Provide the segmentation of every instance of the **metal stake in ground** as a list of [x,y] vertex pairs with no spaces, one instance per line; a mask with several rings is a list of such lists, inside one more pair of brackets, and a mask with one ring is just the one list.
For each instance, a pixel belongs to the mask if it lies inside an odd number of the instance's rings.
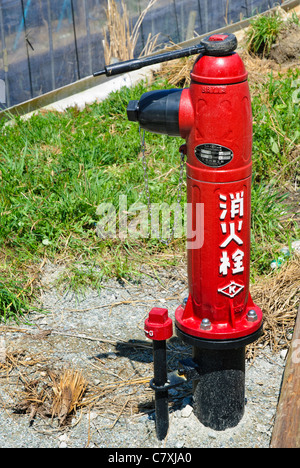
[[[156,429],[157,439],[162,440],[166,437],[169,425],[168,395],[168,390],[155,390],[155,413]],[[154,382],[156,386],[163,387],[167,384],[167,370],[166,347],[166,340],[159,341],[153,340],[153,352],[154,374]]]
[[155,395],[156,425],[156,432],[158,440],[162,440],[166,437],[169,425],[168,402],[168,390],[164,388],[168,384],[167,369],[166,342],[173,334],[173,326],[172,321],[168,316],[168,310],[161,308],[153,308],[150,312],[148,317],[145,322],[145,326],[144,330],[147,337],[153,340],[154,379]]

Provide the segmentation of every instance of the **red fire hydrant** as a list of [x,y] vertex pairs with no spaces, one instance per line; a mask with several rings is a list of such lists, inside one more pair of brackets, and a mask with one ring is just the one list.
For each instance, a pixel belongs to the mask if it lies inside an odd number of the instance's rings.
[[[194,379],[194,412],[203,424],[219,431],[237,425],[244,413],[245,397],[245,346],[259,338],[262,326],[262,312],[252,301],[249,290],[250,255],[252,115],[247,73],[240,57],[235,51],[238,44],[233,34],[215,34],[203,39],[198,48],[200,53],[191,72],[191,84],[189,89],[177,89],[147,92],[137,101],[130,101],[127,111],[129,120],[139,122],[141,128],[153,132],[182,137],[186,142],[184,149],[187,156],[187,200],[191,207],[188,223],[192,231],[187,233],[188,271],[189,295],[187,301],[178,307],[175,313],[175,323],[177,336],[193,347]],[[204,233],[197,232],[199,225]],[[199,212],[202,218],[199,223]]]
[[258,338],[262,324],[262,312],[252,301],[249,290],[250,256],[252,116],[247,74],[243,62],[232,46],[224,53],[224,48],[228,42],[232,45],[232,35],[219,35],[207,37],[203,44],[209,47],[196,61],[191,74],[191,84],[190,89],[152,92],[144,94],[140,100],[129,103],[128,110],[129,119],[140,123],[141,127],[149,131],[183,137],[186,141],[187,166],[187,200],[192,206],[190,225],[194,227],[199,226],[197,206],[202,205],[204,235],[200,243],[201,234],[193,231],[194,238],[188,238],[188,268],[189,296],[186,303],[178,307],[175,314],[177,335],[185,342],[193,346],[193,357],[198,374],[194,387],[194,411],[202,423],[219,431],[237,425],[244,412],[245,346]]

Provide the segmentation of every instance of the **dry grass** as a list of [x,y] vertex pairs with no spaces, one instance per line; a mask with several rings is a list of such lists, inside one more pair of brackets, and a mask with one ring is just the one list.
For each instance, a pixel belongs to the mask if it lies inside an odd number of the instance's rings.
[[87,388],[87,383],[80,372],[72,370],[67,370],[58,376],[55,374],[51,373],[50,376],[52,383],[53,398],[52,405],[52,417],[58,416],[59,424],[61,426],[66,424],[70,415],[76,413],[77,408],[81,405],[83,397]]
[[[4,347],[2,350],[2,358],[0,362],[0,377],[8,377],[11,372],[15,369],[26,366],[28,368],[33,367],[38,364],[43,364],[45,361],[39,356],[26,356],[26,353],[22,351],[10,351]],[[16,331],[20,331],[17,328]],[[13,327],[10,328],[13,329]]]
[[16,404],[13,409],[18,413],[26,413],[30,415],[31,421],[38,415],[43,418],[58,418],[58,423],[60,427],[64,426],[70,423],[72,415],[76,414],[76,410],[80,406],[87,387],[87,383],[79,371],[67,369],[61,373],[56,373],[48,371],[45,376],[41,376],[36,379],[28,381],[24,376],[20,376],[23,383],[24,389],[19,395],[20,403]]
[[[108,413],[112,419],[112,429],[124,412],[131,415],[139,413],[139,402],[145,403],[145,396],[149,387],[150,378],[146,377],[130,378],[124,380],[120,378],[112,382],[106,382],[95,386],[88,383],[79,370],[67,369],[59,371],[45,370],[46,360],[36,356],[29,356],[24,352],[6,352],[5,361],[0,363],[0,378],[5,378],[7,382],[16,385],[21,384],[21,390],[14,393],[11,397],[14,402],[11,407],[16,414],[28,414],[32,425],[36,417],[57,422],[59,428],[70,426],[79,409],[88,408],[94,408],[98,411]],[[140,387],[146,387],[144,392],[139,392]],[[33,373],[35,378],[29,378]]]
[[290,341],[290,336],[294,327],[300,302],[300,256],[295,255],[293,259],[283,265],[279,270],[272,273],[268,276],[261,278],[251,289],[252,298],[257,305],[262,309],[264,316],[264,323],[263,334],[260,339],[249,348],[251,356],[259,345],[263,347],[270,346],[273,351],[276,352],[283,348],[287,347]]
[[82,406],[92,408],[98,412],[106,414],[112,419],[112,424],[107,428],[112,429],[113,428],[121,416],[125,413],[128,415],[132,416],[140,413],[140,407],[150,406],[153,410],[152,400],[154,395],[149,385],[151,378],[145,377],[138,377],[125,380],[118,380],[114,382],[110,382],[101,384],[89,389],[89,391],[85,398],[82,402]]
[[[297,62],[286,65],[278,65],[275,61],[261,58],[250,55],[245,49],[238,52],[244,63],[249,76],[249,84],[257,86],[257,85],[267,83],[269,79],[269,73],[273,73],[274,78],[287,72],[290,69],[299,67]],[[170,86],[179,87],[189,87],[191,82],[190,74],[193,68],[196,58],[192,56],[191,57],[183,58],[162,64],[161,76],[166,79]],[[255,93],[255,89],[252,89],[252,95]],[[258,88],[257,92],[259,93],[260,89]]]
[[187,58],[183,58],[162,64],[162,69],[160,73],[162,77],[166,79],[171,86],[178,87],[189,87],[191,82],[190,74],[193,67],[196,58],[192,56]]
[[[141,25],[147,13],[158,0],[150,0],[147,6],[141,13],[134,27],[131,26],[129,18],[129,14],[124,0],[121,0],[121,7],[120,9],[114,0],[107,0],[107,10],[106,8],[107,25],[104,31],[104,39],[103,43],[104,49],[105,63],[110,64],[114,60],[126,61],[134,58],[134,52],[136,47],[140,32]],[[149,35],[141,55],[148,55],[154,50],[157,44],[158,34],[152,37],[150,33]]]

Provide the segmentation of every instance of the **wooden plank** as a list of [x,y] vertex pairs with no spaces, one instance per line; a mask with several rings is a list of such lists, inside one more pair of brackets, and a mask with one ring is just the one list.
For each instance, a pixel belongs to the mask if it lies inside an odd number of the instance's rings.
[[293,337],[286,364],[276,416],[270,448],[300,448],[300,306],[294,330]]

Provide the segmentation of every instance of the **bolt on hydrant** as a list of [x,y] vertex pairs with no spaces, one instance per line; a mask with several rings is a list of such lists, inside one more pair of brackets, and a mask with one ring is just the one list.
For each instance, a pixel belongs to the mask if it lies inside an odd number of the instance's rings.
[[[168,389],[181,384],[188,380],[193,379],[194,413],[202,424],[217,431],[236,426],[243,417],[245,402],[245,346],[254,341],[260,336],[262,327],[262,311],[252,300],[249,290],[250,266],[250,255],[252,119],[251,102],[246,71],[242,60],[236,52],[237,40],[233,34],[215,34],[205,38],[197,46],[148,58],[113,65],[100,72],[109,75],[192,54],[199,54],[191,72],[191,84],[189,89],[176,89],[147,92],[137,101],[130,101],[127,112],[130,121],[138,122],[141,128],[147,131],[183,138],[187,143],[180,149],[187,155],[187,201],[190,206],[188,224],[194,230],[187,233],[188,279],[189,297],[175,310],[175,327],[177,336],[184,342],[192,346],[193,352],[192,358],[182,363],[181,370],[167,374],[166,353],[166,340],[172,336],[172,322],[166,309],[153,308],[145,324],[145,333],[153,342],[154,364],[154,378],[151,383],[156,395],[156,425],[158,439],[164,439],[168,428]],[[194,228],[199,226],[199,213],[201,217],[203,236],[198,235]]]

